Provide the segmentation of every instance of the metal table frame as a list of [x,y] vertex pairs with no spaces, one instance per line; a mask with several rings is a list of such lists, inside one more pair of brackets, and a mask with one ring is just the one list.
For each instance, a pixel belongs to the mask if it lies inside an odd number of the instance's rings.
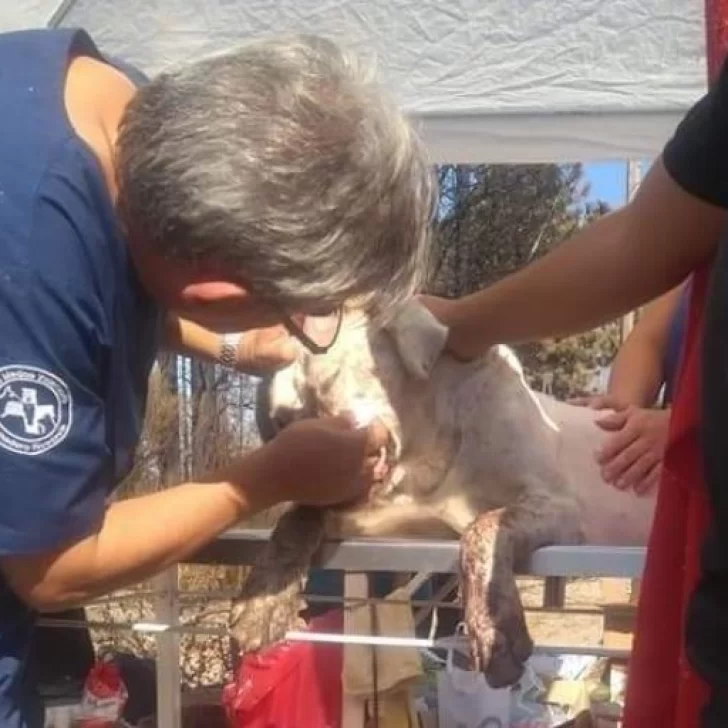
[[[315,558],[313,565],[319,568],[356,572],[384,571],[403,572],[458,573],[459,542],[455,540],[385,539],[360,539],[336,543],[325,543]],[[639,579],[643,571],[646,549],[634,547],[553,546],[536,550],[521,574],[546,579],[544,606],[562,607],[566,579],[578,577],[607,577]],[[170,628],[157,635],[159,650],[157,666],[158,716],[160,728],[180,728],[179,642],[176,631],[178,610],[177,577],[176,568],[159,577],[157,584],[159,588],[157,620]],[[229,531],[186,562],[191,564],[253,565],[271,533],[266,529],[237,529]],[[574,648],[573,652],[598,652],[590,648]]]

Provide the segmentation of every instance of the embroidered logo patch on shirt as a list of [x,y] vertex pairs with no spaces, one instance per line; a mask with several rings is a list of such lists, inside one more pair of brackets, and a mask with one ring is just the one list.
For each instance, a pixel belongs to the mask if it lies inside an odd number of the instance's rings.
[[37,367],[20,365],[0,367],[0,446],[12,452],[25,455],[37,455],[51,450],[66,438],[72,424],[72,398],[68,385],[57,376]]

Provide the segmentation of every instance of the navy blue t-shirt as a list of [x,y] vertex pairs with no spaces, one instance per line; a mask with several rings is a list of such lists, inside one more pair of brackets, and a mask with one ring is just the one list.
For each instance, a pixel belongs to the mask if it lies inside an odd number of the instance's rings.
[[[156,351],[162,316],[138,282],[97,158],[73,130],[65,112],[64,89],[68,61],[79,55],[103,58],[83,30],[44,30],[0,34],[0,339],[0,556],[48,552],[98,531],[111,490],[129,470],[142,425],[148,377]],[[36,615],[13,594],[0,574],[0,725],[4,728],[35,728],[41,724],[31,677],[24,668]]]

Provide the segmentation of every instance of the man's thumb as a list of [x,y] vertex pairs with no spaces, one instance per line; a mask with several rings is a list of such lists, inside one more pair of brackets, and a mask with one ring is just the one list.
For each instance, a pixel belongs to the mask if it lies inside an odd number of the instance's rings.
[[378,452],[389,444],[390,436],[389,430],[385,426],[380,419],[376,418],[366,429],[367,450],[370,454]]

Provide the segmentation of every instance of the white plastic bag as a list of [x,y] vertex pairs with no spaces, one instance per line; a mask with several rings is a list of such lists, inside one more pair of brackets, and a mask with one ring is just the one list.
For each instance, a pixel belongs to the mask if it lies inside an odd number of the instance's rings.
[[437,689],[438,701],[439,728],[508,728],[511,702],[511,689],[493,689],[487,683],[482,673],[463,670],[453,665],[453,650],[448,651],[446,668],[439,673]]

